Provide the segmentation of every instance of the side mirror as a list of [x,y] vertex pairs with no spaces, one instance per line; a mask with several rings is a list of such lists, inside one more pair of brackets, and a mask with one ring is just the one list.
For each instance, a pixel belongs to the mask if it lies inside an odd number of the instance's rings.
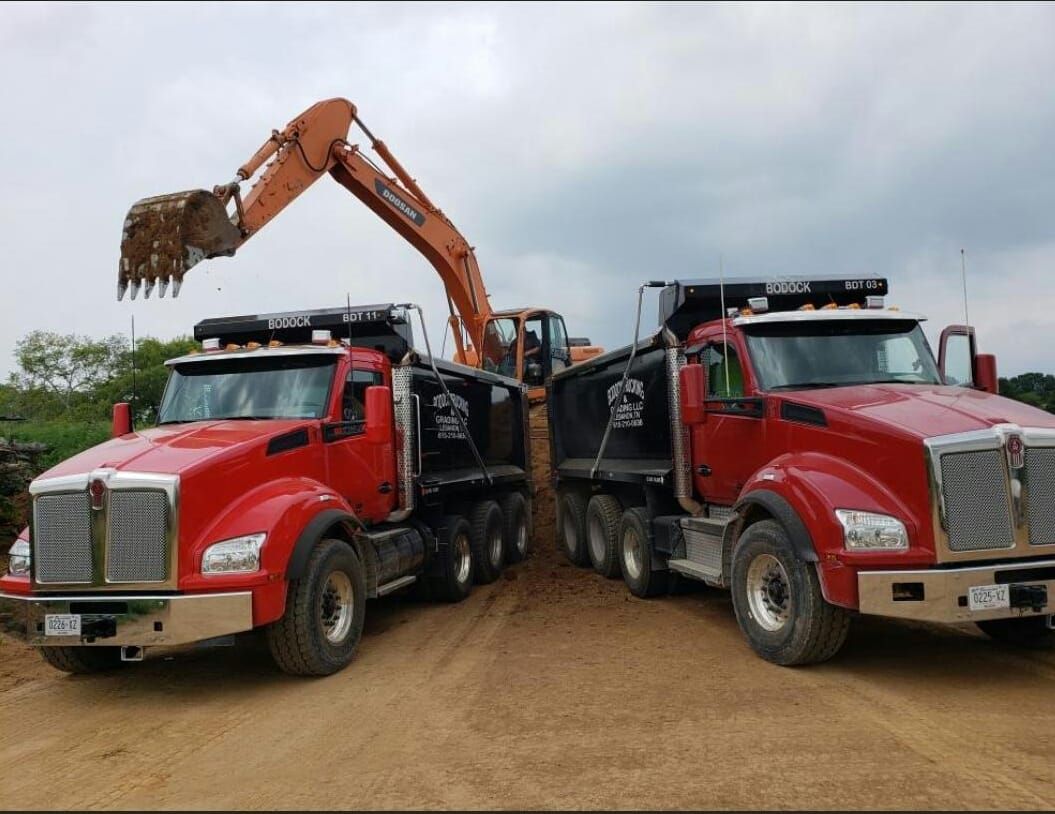
[[113,404],[112,421],[112,437],[116,438],[132,432],[132,425],[130,405],[126,402],[122,402]]
[[994,354],[976,354],[974,362],[974,381],[979,388],[987,393],[998,394],[999,392],[996,358]]
[[975,385],[976,356],[974,328],[964,325],[953,325],[947,327],[942,331],[939,348],[939,368],[946,385],[971,387]]
[[540,385],[544,384],[543,366],[537,362],[531,362],[526,365],[524,379],[525,383],[529,385]]
[[365,392],[365,410],[366,416],[365,433],[368,443],[379,444],[391,443],[393,439],[393,413],[392,396],[390,388],[386,386],[369,386]]
[[683,366],[679,372],[681,421],[685,425],[689,426],[706,422],[706,407],[706,370],[702,364],[691,363]]

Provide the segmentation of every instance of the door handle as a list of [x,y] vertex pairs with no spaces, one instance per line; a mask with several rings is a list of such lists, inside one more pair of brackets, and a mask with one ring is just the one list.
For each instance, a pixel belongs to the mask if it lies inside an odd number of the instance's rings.
[[391,492],[393,488],[390,482],[387,481],[380,484],[378,488],[379,493],[383,494],[387,494]]
[[704,477],[712,475],[712,470],[707,464],[701,464],[696,467],[696,473],[699,475]]

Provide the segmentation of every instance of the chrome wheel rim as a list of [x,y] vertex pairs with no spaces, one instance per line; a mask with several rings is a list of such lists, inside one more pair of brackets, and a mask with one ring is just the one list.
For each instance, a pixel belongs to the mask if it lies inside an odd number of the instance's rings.
[[748,601],[752,616],[766,630],[771,632],[780,631],[790,620],[792,601],[790,583],[786,570],[777,558],[769,554],[762,554],[754,558],[749,567],[746,580]]
[[526,521],[521,521],[517,528],[516,541],[516,546],[517,550],[521,556],[526,554],[528,546],[528,531]]
[[576,551],[578,544],[574,521],[570,517],[566,517],[563,522],[564,530],[564,536],[565,548],[570,555]]
[[503,562],[503,545],[502,532],[501,528],[497,528],[491,533],[488,548],[491,564],[494,568],[500,568]]
[[346,638],[351,627],[354,610],[354,594],[350,578],[347,574],[341,571],[334,571],[328,577],[324,587],[320,604],[320,622],[326,639],[332,644],[339,644]]
[[623,559],[627,574],[633,579],[639,579],[643,571],[643,553],[641,543],[636,534],[632,529],[628,529],[623,533],[622,545]]
[[454,566],[455,576],[458,583],[463,584],[469,580],[471,567],[471,551],[468,536],[464,534],[459,534],[454,541]]
[[588,543],[591,555],[596,563],[604,562],[606,550],[606,536],[604,527],[599,517],[595,515],[590,519],[588,538]]

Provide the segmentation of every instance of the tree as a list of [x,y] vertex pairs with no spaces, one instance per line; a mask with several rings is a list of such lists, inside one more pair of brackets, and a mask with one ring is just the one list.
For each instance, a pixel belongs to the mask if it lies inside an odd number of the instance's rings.
[[151,423],[155,420],[168,376],[168,370],[164,364],[166,360],[187,354],[191,350],[198,348],[198,344],[190,337],[184,336],[165,341],[149,337],[138,340],[136,344],[134,390],[132,373],[131,354],[127,354],[122,358],[119,369],[111,379],[95,391],[93,400],[97,403],[101,412],[107,410],[113,402],[126,401],[132,404],[136,424]]
[[59,399],[65,410],[69,411],[77,394],[88,394],[112,378],[118,371],[127,352],[127,340],[118,334],[99,340],[38,330],[32,332],[16,343],[15,356],[20,369],[16,382],[23,391],[40,391]]

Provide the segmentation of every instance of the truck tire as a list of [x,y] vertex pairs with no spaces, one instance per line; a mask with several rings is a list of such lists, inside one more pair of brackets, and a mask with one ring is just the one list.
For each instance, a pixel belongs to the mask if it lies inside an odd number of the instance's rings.
[[469,522],[462,515],[451,515],[443,519],[443,529],[440,534],[438,573],[431,580],[432,593],[435,597],[446,602],[460,602],[471,593],[474,579],[475,564],[470,541],[471,533]]
[[473,507],[470,516],[472,554],[475,565],[475,581],[479,584],[488,584],[494,582],[501,574],[505,563],[504,520],[501,509],[495,501],[482,501]]
[[295,675],[323,676],[334,673],[346,666],[353,658],[361,637],[365,616],[366,588],[364,570],[356,553],[346,542],[336,539],[323,539],[312,551],[302,577],[292,580],[287,589],[286,609],[282,618],[268,627],[267,638],[272,658],[283,672]]
[[622,517],[622,507],[618,499],[611,495],[599,494],[592,497],[587,505],[586,521],[587,550],[593,569],[606,578],[618,578],[621,574],[619,544],[619,530]]
[[649,598],[667,593],[669,586],[669,572],[652,570],[652,549],[651,520],[647,510],[641,507],[632,507],[623,512],[618,533],[619,564],[623,578],[631,593],[640,598]]
[[531,514],[526,498],[519,492],[511,492],[503,497],[500,504],[504,520],[504,540],[506,560],[509,564],[524,561],[530,555],[532,539]]
[[44,660],[52,667],[71,674],[86,674],[102,672],[115,669],[121,666],[120,647],[102,646],[47,646],[38,648]]
[[567,491],[560,494],[559,505],[559,521],[558,534],[563,552],[571,563],[578,566],[588,566],[590,562],[586,542],[586,501],[580,493],[572,491]]
[[777,521],[767,520],[753,524],[743,533],[733,554],[731,587],[733,603],[738,624],[753,649],[762,658],[778,665],[789,666],[823,662],[834,656],[844,644],[848,633],[850,616],[845,609],[827,603],[823,596],[815,567],[799,559],[784,528]]
[[1050,617],[1042,616],[981,621],[976,623],[977,627],[994,640],[1033,650],[1042,650],[1055,649],[1055,630],[1048,626]]

